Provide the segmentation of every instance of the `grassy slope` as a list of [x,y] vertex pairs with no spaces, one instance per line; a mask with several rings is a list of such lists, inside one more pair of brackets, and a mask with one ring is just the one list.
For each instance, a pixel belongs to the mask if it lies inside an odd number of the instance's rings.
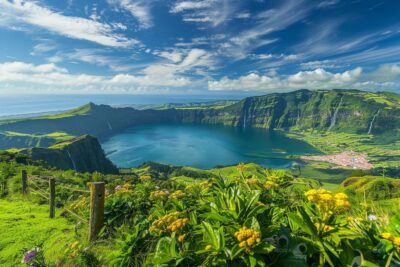
[[20,199],[11,199],[13,200],[0,199],[0,266],[6,267],[19,265],[22,257],[22,250],[31,248],[43,242],[46,253],[45,255],[48,260],[53,262],[64,257],[66,245],[72,242],[75,238],[74,227],[72,223],[59,216],[58,211],[55,219],[48,219],[48,205],[39,205]]
[[[88,229],[80,229],[75,234],[75,224],[59,216],[60,210],[57,213],[57,218],[52,220],[48,218],[48,206],[34,204],[28,200],[17,199],[0,199],[0,266],[17,266],[22,256],[21,250],[25,248],[28,249],[43,241],[46,254],[47,261],[54,263],[56,259],[63,261],[67,256],[64,252],[67,246],[76,240],[85,240],[85,234]],[[189,167],[179,167],[157,164],[153,164],[133,169],[130,171],[139,175],[151,173],[156,174],[163,179],[170,179],[179,183],[189,184],[198,178],[205,178],[209,176],[216,176],[221,175],[228,178],[233,179],[238,176],[237,166],[231,166],[206,170]],[[377,183],[394,183],[398,188],[400,181],[394,179],[378,177],[367,177],[357,177],[347,179],[354,181],[345,187],[343,185],[338,188],[334,188],[332,184],[327,183],[322,185],[331,189],[336,189],[339,191],[347,191],[354,187],[359,199],[362,185],[368,190],[372,192],[382,188],[382,186],[377,187],[371,185]],[[400,198],[393,198],[388,200],[381,199],[377,200],[370,199],[371,210],[376,214],[387,214],[387,211],[399,212],[400,202]],[[260,179],[265,179],[266,169],[256,164],[244,164],[243,172],[246,177],[256,176]],[[94,250],[98,256],[107,254],[112,250],[113,243],[108,242],[103,244],[96,244]],[[54,172],[57,177],[71,177],[66,172],[60,171]],[[106,179],[110,182],[116,178],[109,175],[100,179]],[[62,266],[73,266],[66,262],[61,262]],[[318,188],[318,181],[313,185]],[[362,203],[361,200],[354,203]],[[300,183],[304,179],[299,179]],[[304,181],[310,181],[305,178]]]

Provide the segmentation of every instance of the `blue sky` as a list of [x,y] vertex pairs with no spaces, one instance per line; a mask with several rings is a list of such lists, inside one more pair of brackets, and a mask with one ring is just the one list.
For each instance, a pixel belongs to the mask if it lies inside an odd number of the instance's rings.
[[153,94],[174,93],[185,94],[223,92],[255,92],[260,93],[281,92],[303,88],[316,89],[351,88],[369,90],[386,90],[400,92],[400,1],[394,0],[201,0],[194,1],[176,0],[160,0],[48,1],[0,0],[0,93],[146,93]]

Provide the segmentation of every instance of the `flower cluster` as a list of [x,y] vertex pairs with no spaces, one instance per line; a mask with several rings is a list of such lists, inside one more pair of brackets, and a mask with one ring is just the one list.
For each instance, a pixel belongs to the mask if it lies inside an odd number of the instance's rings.
[[150,199],[153,200],[163,200],[167,198],[169,194],[169,193],[170,192],[161,190],[158,190],[150,192]]
[[252,178],[246,180],[246,183],[250,185],[254,185],[258,184],[258,179],[257,178],[253,176]]
[[244,248],[247,250],[261,242],[261,233],[258,231],[251,229],[250,229],[245,226],[243,226],[239,231],[235,232],[235,234],[234,235],[239,242],[239,247]]
[[400,250],[400,237],[396,237],[391,234],[392,233],[384,232],[386,233],[382,233],[381,236],[384,239],[389,241]]
[[25,253],[21,261],[21,263],[26,264],[31,262],[37,257],[41,250],[39,247],[36,247],[26,252]]
[[175,232],[179,231],[181,229],[188,223],[189,219],[185,218],[179,218],[180,213],[178,212],[172,212],[160,218],[153,222],[149,229],[151,233],[152,232],[159,232],[160,234],[166,232],[166,231]]
[[335,227],[333,227],[329,225],[317,223],[316,222],[315,227],[316,227],[318,231],[323,232],[328,232],[335,229],[333,228]]
[[276,189],[279,188],[279,177],[271,175],[267,177],[267,181],[264,184],[264,188],[268,190]]
[[177,200],[175,199],[180,199],[184,197],[185,197],[186,194],[181,190],[178,190],[170,194],[169,198],[172,199]]
[[275,189],[279,187],[279,186],[276,182],[270,181],[269,180],[264,183],[264,188],[268,190]]
[[72,204],[71,207],[74,210],[78,210],[83,208],[88,207],[88,199],[85,197],[81,197],[80,199]]
[[143,182],[146,182],[151,181],[152,177],[148,175],[143,175],[138,178]]
[[346,194],[342,193],[333,194],[333,193],[325,189],[320,188],[322,189],[312,189],[304,193],[307,199],[307,200],[311,202],[316,204],[318,208],[319,208],[324,212],[332,212],[333,210],[342,209],[347,209],[351,207],[350,203]]
[[83,246],[78,242],[80,241],[76,241],[72,243],[68,248],[69,254],[70,252],[71,257],[76,257],[80,253],[83,248]]
[[182,234],[178,236],[178,241],[181,242],[182,242],[186,239],[187,233],[183,234]]
[[132,186],[131,184],[127,183],[126,183],[122,186],[119,185],[115,187],[115,191],[118,193],[126,193],[130,191]]

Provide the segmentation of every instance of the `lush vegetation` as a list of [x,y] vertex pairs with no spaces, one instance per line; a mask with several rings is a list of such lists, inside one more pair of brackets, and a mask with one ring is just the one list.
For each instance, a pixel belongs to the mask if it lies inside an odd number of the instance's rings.
[[[0,173],[2,188],[0,236],[0,264],[7,266],[16,266],[22,259],[37,266],[263,266],[393,266],[400,264],[400,240],[398,207],[389,203],[398,196],[394,194],[380,195],[379,200],[386,203],[375,202],[376,196],[360,193],[355,182],[376,179],[380,182],[397,185],[394,179],[370,177],[349,178],[335,192],[321,189],[318,181],[299,177],[286,170],[270,170],[254,164],[244,164],[207,170],[150,163],[134,169],[124,169],[120,175],[86,174],[52,169],[23,155],[5,153],[1,153]],[[106,223],[99,239],[93,243],[87,242],[87,221],[89,210],[89,196],[81,192],[74,192],[57,185],[57,220],[47,219],[47,200],[32,190],[25,199],[20,196],[20,172],[23,168],[32,174],[52,175],[68,183],[68,187],[84,190],[88,181],[105,181],[107,189],[105,208]],[[46,190],[48,186],[46,182],[36,182],[35,188]],[[80,220],[66,209],[75,213]],[[375,186],[375,191],[382,189]]]

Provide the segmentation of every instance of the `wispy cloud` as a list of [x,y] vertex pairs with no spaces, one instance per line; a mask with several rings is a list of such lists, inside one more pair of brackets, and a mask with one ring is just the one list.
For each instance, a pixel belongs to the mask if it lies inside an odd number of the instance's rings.
[[153,26],[153,17],[151,13],[151,9],[153,2],[152,0],[108,0],[108,3],[117,8],[128,11],[132,16],[136,18],[139,23],[139,28],[143,29],[147,29]]
[[323,0],[325,1],[321,1],[318,5],[318,8],[327,8],[332,7],[340,3],[340,0]]
[[101,45],[113,47],[129,47],[139,43],[137,40],[120,35],[113,32],[114,30],[113,26],[93,20],[79,17],[70,16],[66,16],[61,13],[56,12],[45,6],[37,4],[36,2],[19,0],[11,2],[7,0],[0,0],[0,17],[2,17],[0,26],[13,27],[26,24],[32,25],[60,35],[75,39],[85,40],[97,43]]
[[53,50],[56,49],[56,45],[55,44],[47,43],[40,43],[36,45],[33,48],[32,53],[31,51],[30,55],[35,56],[40,55],[42,54]]
[[170,10],[171,13],[181,13],[183,17],[183,21],[187,22],[191,22],[210,25],[210,26],[215,27],[219,26],[233,19],[235,13],[240,5],[240,2],[236,0],[201,0],[199,1],[180,1],[175,3]]
[[63,61],[64,60],[80,61],[83,62],[104,67],[107,67],[116,72],[127,71],[131,70],[135,68],[135,64],[133,64],[129,58],[124,58],[116,57],[111,54],[105,49],[76,49],[71,52],[59,53],[55,56],[61,57]]
[[224,43],[222,43],[220,48],[221,52],[226,54],[230,57],[233,57],[237,60],[246,58],[250,52],[260,47],[277,42],[280,39],[276,38],[270,37],[272,33],[283,30],[305,18],[309,14],[312,9],[312,6],[302,0],[284,0],[277,8],[269,9],[261,12],[255,16],[256,21],[253,26],[240,32],[237,34],[232,36]]

